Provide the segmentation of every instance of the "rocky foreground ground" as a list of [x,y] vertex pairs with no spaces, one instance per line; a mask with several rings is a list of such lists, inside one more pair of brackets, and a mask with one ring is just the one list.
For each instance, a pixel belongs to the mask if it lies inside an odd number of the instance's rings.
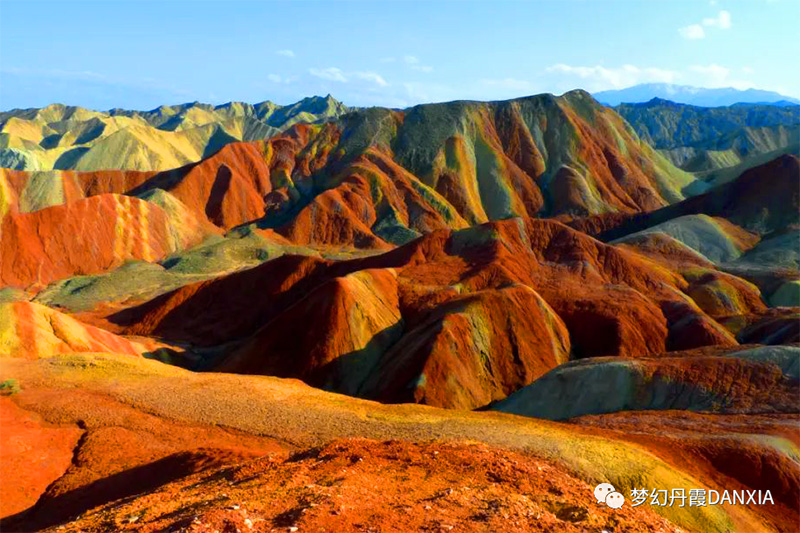
[[[491,412],[470,412],[409,405],[389,406],[319,391],[292,380],[218,374],[195,374],[153,361],[115,355],[79,354],[35,361],[3,360],[1,377],[19,376],[20,393],[2,397],[2,475],[15,483],[2,485],[3,531],[43,529],[58,531],[625,531],[792,531],[799,517],[795,506],[800,480],[791,450],[798,446],[797,414],[752,416],[689,414],[675,411],[586,416],[562,424]],[[596,503],[592,491],[595,483],[608,480],[626,493],[636,487],[774,488],[776,506],[717,506],[701,508],[627,507],[616,511]]]

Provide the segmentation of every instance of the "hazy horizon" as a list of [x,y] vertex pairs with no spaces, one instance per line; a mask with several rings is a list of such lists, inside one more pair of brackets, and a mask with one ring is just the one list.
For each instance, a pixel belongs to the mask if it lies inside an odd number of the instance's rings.
[[[448,100],[425,102],[418,104],[410,104],[406,106],[382,106],[377,104],[362,106],[353,105],[340,99],[334,94],[313,94],[302,96],[295,101],[279,102],[268,99],[253,101],[231,100],[220,102],[212,102],[197,100],[164,102],[153,107],[145,108],[136,108],[121,106],[117,106],[109,108],[96,108],[64,102],[54,101],[42,106],[36,106],[5,108],[0,108],[0,112],[28,109],[39,109],[50,106],[61,105],[68,107],[80,107],[99,112],[109,112],[115,110],[146,112],[152,111],[161,107],[172,107],[196,104],[219,107],[234,103],[242,103],[254,105],[269,101],[280,106],[290,106],[307,99],[331,97],[335,100],[353,109],[373,107],[382,107],[394,109],[406,109],[416,105],[437,104],[459,101],[468,101],[487,102],[515,100],[545,95],[550,95],[558,97],[574,91],[587,91],[579,86],[559,93],[545,92],[518,95],[505,98],[492,99],[458,98]],[[590,94],[599,102],[613,107],[618,104],[607,104],[597,97],[598,95],[607,91],[598,91]],[[719,88],[707,88],[691,86],[684,86],[699,90],[714,89],[726,89],[737,90],[731,87]],[[622,88],[618,91],[624,91],[628,89],[634,89],[645,84],[643,84]],[[697,104],[685,104],[703,107],[715,107]],[[670,100],[666,97],[654,96],[654,98]],[[795,98],[788,95],[780,95],[796,100]]]

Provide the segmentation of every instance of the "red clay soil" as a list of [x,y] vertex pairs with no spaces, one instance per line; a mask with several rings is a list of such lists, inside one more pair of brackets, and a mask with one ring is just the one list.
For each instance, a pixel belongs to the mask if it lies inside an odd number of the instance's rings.
[[108,170],[98,171],[62,171],[62,178],[64,183],[65,201],[70,202],[76,201],[81,198],[103,194],[123,194],[139,186],[155,175],[156,171]]
[[[527,455],[494,449],[480,444],[417,443],[352,439],[334,441],[324,446],[290,454],[278,453],[220,468],[210,467],[214,460],[232,461],[215,450],[201,450],[193,456],[204,458],[210,468],[144,492],[136,497],[100,507],[65,525],[67,529],[85,531],[132,531],[149,532],[177,530],[195,532],[232,531],[325,531],[330,532],[387,531],[467,531],[548,532],[616,530],[650,532],[679,530],[651,511],[627,506],[616,511],[596,503],[590,486],[555,465]],[[168,458],[170,464],[180,464],[190,460],[186,454]]]
[[[645,506],[613,510],[596,505],[591,486],[557,464],[534,455],[463,441],[467,438],[498,440],[524,451],[532,437],[516,430],[527,424],[551,424],[491,413],[469,413],[414,407],[413,421],[401,415],[405,408],[386,407],[332,395],[319,402],[333,408],[322,416],[292,402],[298,386],[307,394],[324,395],[296,383],[271,379],[271,392],[257,388],[253,378],[189,373],[154,363],[131,367],[102,365],[102,360],[76,358],[70,361],[9,362],[5,373],[20,377],[24,390],[10,397],[16,413],[31,417],[19,408],[37,411],[40,426],[70,428],[71,439],[57,438],[67,471],[49,473],[49,485],[27,476],[12,489],[41,495],[33,508],[0,521],[0,531],[58,530],[62,525],[69,531],[284,531],[485,531],[679,531]],[[776,507],[726,508],[738,531],[792,531],[788,526],[799,517],[790,502],[797,499],[799,471],[786,444],[770,438],[777,437],[800,446],[797,415],[707,415],[664,411],[623,413],[574,420],[574,433],[564,424],[552,424],[553,432],[563,431],[564,446],[592,435],[631,441],[667,461],[663,465],[715,489],[768,488],[775,493]],[[183,400],[165,412],[154,406],[147,388],[165,403],[183,382]],[[227,412],[232,426],[246,421],[252,434],[221,428],[218,416]],[[716,355],[718,347],[679,354],[689,364],[697,354]],[[246,397],[254,411],[249,414],[227,400]],[[381,440],[330,440],[356,433]],[[38,433],[16,432],[27,443],[42,440]],[[4,448],[3,453],[26,455],[26,447]],[[296,445],[284,439],[299,437],[303,428],[308,440]],[[101,373],[104,368],[112,371],[110,380]],[[280,420],[294,409],[291,420]],[[386,409],[398,409],[395,419]]]
[[30,213],[8,214],[1,220],[2,248],[0,255],[0,284],[25,287],[32,284],[43,285],[55,280],[78,274],[94,274],[122,265],[126,260],[139,259],[156,262],[172,252],[167,216],[159,206],[136,198],[111,194],[103,194],[64,205],[54,206]]
[[[457,229],[509,215],[505,212],[492,212],[494,205],[483,205],[477,191],[475,168],[467,154],[466,140],[457,135],[442,140],[443,145],[431,147],[444,153],[451,149],[456,160],[429,170],[404,168],[387,147],[379,145],[360,146],[358,153],[346,154],[338,147],[346,125],[330,123],[320,126],[296,125],[286,132],[265,141],[231,143],[200,162],[163,172],[108,171],[59,173],[65,202],[71,204],[94,195],[113,194],[139,195],[161,188],[183,203],[198,221],[208,221],[225,230],[266,217],[267,226],[287,215],[277,232],[300,244],[343,245],[382,249],[388,245],[372,232],[372,221],[389,213],[413,231],[425,233],[444,228]],[[570,157],[580,162],[585,175],[575,179],[589,182],[605,209],[628,213],[657,209],[667,203],[651,175],[660,174],[633,138],[623,138],[626,150],[619,150],[619,132],[625,128],[618,116],[596,104],[587,94],[576,92],[557,100],[541,98],[541,114],[550,117],[539,126],[562,129],[574,138],[574,146],[564,147]],[[563,183],[564,191],[549,191],[556,200],[547,213],[540,185],[547,166],[522,115],[514,103],[475,109],[474,121],[480,138],[477,142],[497,161],[498,171],[506,184],[513,214],[532,217],[565,212],[574,215],[596,208],[586,205],[569,180]],[[11,214],[17,214],[19,198],[31,174],[20,171],[7,172]],[[398,113],[388,116],[401,129],[405,117]],[[564,167],[556,174],[554,189],[561,187],[560,174],[571,172]],[[325,191],[316,197],[314,190]],[[547,132],[557,136],[565,133]]]
[[[190,284],[116,318],[130,325],[129,333],[150,334],[203,343],[203,335],[195,331],[194,325],[209,324],[206,344],[214,344],[232,336],[245,336],[298,300],[299,296],[330,279],[368,268],[400,268],[401,309],[427,311],[459,295],[450,285],[460,284],[469,292],[522,282],[540,292],[548,303],[573,301],[586,291],[596,291],[595,285],[625,285],[652,298],[675,299],[668,287],[684,283],[679,276],[659,268],[634,253],[608,246],[555,222],[527,219],[491,223],[458,233],[439,231],[379,256],[335,263],[313,258],[285,256],[252,269],[205,282]],[[250,298],[254,291],[265,297],[256,299]],[[214,333],[213,328],[222,328],[222,333]]]
[[[270,321],[217,367],[217,371],[296,377],[316,386],[349,394],[396,402],[407,401],[454,408],[474,408],[504,397],[568,359],[569,353],[569,335],[562,322],[534,291],[521,285],[481,291],[453,299],[435,309],[419,324],[409,323],[410,332],[398,343],[402,329],[397,279],[390,269],[358,270],[361,287],[367,286],[371,293],[364,295],[355,285],[354,275],[333,278],[311,291],[306,296]],[[362,346],[353,340],[369,332],[369,345]],[[426,381],[409,389],[408,383],[421,374]],[[308,334],[309,322],[320,334]],[[483,368],[488,359],[489,372]]]
[[[636,142],[630,142],[625,154],[615,142],[609,142],[617,136],[611,124],[617,121],[617,131],[625,129],[624,122],[615,116],[603,117],[608,120],[587,120],[581,116],[585,105],[590,105],[594,102],[589,94],[579,90],[567,94],[571,106],[567,106],[565,102],[560,103],[560,108],[571,121],[578,139],[582,140],[577,151],[579,156],[590,170],[590,174],[593,178],[592,185],[600,192],[599,196],[616,208],[620,212],[634,212],[649,211],[663,206],[668,203],[661,195],[659,186],[653,176],[659,172]],[[577,213],[584,215],[594,214],[589,211],[583,211],[583,203],[579,202],[575,207],[565,209],[560,212]],[[551,214],[559,214],[558,210]]]
[[[283,449],[276,441],[210,426],[185,424],[147,414],[100,394],[74,390],[67,394],[54,390],[25,390],[25,405],[34,404],[47,422],[19,408],[8,398],[3,398],[2,469],[17,467],[22,474],[14,473],[15,484],[2,484],[9,495],[9,508],[0,527],[2,531],[26,531],[56,524],[95,506],[155,488],[173,479],[208,468],[237,462]],[[206,446],[215,449],[210,454],[205,451]]]
[[82,431],[76,427],[64,427],[43,422],[39,416],[21,409],[8,397],[2,396],[0,400],[0,468],[0,479],[4,480],[0,485],[0,517],[10,516],[31,507],[50,484],[62,475],[72,463],[73,451],[81,435]]
[[668,396],[677,400],[686,395],[692,387],[711,394],[720,399],[718,409],[724,408],[731,412],[767,413],[772,412],[795,412],[800,398],[796,380],[789,379],[777,365],[764,362],[754,362],[730,356],[705,356],[673,358],[667,356],[645,362],[643,368],[650,380],[661,382],[672,388]]
[[[149,203],[152,212],[119,216],[88,203],[92,198],[114,194],[141,195],[161,188],[185,205],[200,226],[210,223],[224,230],[256,221],[297,245],[340,246],[381,250],[391,246],[372,231],[376,220],[389,214],[415,232],[426,233],[445,228],[458,229],[493,218],[505,218],[507,213],[488,213],[469,199],[477,194],[464,173],[445,166],[426,179],[439,193],[421,189],[419,179],[397,163],[387,150],[372,146],[346,163],[339,152],[331,153],[342,133],[333,123],[318,127],[300,125],[267,141],[229,144],[207,159],[173,170],[157,173],[114,171],[61,173],[66,204],[31,213],[18,213],[19,196],[29,175],[20,171],[6,173],[10,208],[3,221],[4,260],[0,265],[0,284],[21,286],[52,281],[71,275],[109,270],[126,259],[159,260],[165,253],[163,213]],[[682,214],[701,213],[727,217],[737,223],[774,229],[784,227],[792,217],[791,209],[797,205],[797,159],[787,155],[750,171],[718,190],[648,214],[628,215],[665,206],[647,170],[644,158],[636,158],[637,149],[623,157],[607,139],[614,138],[604,120],[590,126],[565,100],[557,105],[559,120],[567,120],[578,136],[577,156],[587,162],[590,179],[603,202],[621,213],[573,220],[569,223],[584,231],[625,234]],[[544,207],[538,181],[543,171],[541,160],[514,107],[499,109],[496,117],[481,111],[483,141],[497,156],[514,193],[509,200],[515,212],[528,216],[540,216]],[[564,194],[554,191],[561,205],[549,206],[567,219],[590,209],[576,195],[575,177],[566,179]],[[130,242],[117,251],[108,230],[118,219]],[[314,184],[314,172],[328,167],[332,176]],[[76,257],[76,250],[97,249],[93,257]],[[308,194],[320,185],[324,192],[316,196]],[[450,140],[457,155],[459,138]],[[572,172],[564,166],[555,177]],[[534,151],[523,157],[522,145]],[[150,228],[147,235],[140,235],[143,226]],[[751,238],[741,230],[736,235]],[[762,209],[769,215],[762,221]],[[747,205],[737,199],[749,198]]]
[[373,234],[371,228],[376,221],[376,213],[371,201],[369,184],[363,179],[355,177],[346,179],[339,187],[320,193],[288,223],[276,231],[293,243],[304,245],[322,243],[328,245],[372,249],[389,249],[391,246]]
[[264,158],[263,150],[264,143],[234,143],[227,145],[212,156],[199,162],[176,169],[159,173],[139,187],[131,190],[129,194],[139,194],[159,187],[170,193],[188,207],[191,212],[200,218],[205,218],[221,228],[228,229],[237,225],[260,218],[264,213],[264,205],[263,196],[271,191],[269,167]]
[[[309,289],[307,280],[321,280],[320,272],[326,269],[332,262],[312,257],[284,255],[254,268],[206,281],[186,285],[134,308],[116,312],[108,317],[110,321],[125,326],[124,331],[129,334],[179,339],[201,345],[214,345],[250,334],[296,301],[296,294],[303,294]],[[296,285],[300,286],[300,290],[294,291]],[[250,297],[257,294],[258,298]]]

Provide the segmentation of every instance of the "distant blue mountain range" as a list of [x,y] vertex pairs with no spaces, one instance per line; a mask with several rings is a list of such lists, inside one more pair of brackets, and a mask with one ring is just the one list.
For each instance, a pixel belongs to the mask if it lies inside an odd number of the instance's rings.
[[642,84],[619,90],[600,91],[593,94],[594,98],[602,103],[611,106],[616,106],[622,103],[635,103],[648,102],[654,98],[658,98],[680,103],[706,107],[729,106],[740,103],[759,104],[782,106],[800,105],[800,100],[774,92],[755,89],[740,90],[732,88],[703,88],[681,85],[658,83]]

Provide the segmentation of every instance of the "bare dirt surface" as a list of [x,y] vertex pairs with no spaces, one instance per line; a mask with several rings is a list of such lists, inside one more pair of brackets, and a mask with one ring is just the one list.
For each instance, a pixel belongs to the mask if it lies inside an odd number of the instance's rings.
[[[50,473],[46,484],[19,478],[14,491],[35,494],[36,506],[0,520],[1,531],[237,531],[792,531],[797,514],[785,500],[795,494],[798,466],[776,455],[772,467],[783,469],[786,492],[770,510],[725,506],[698,508],[626,508],[612,512],[595,504],[590,488],[608,480],[627,496],[633,487],[754,487],[758,480],[742,478],[723,461],[725,451],[747,440],[747,457],[766,457],[776,446],[753,432],[789,442],[799,417],[792,415],[753,417],[753,429],[747,429],[750,417],[668,414],[661,425],[656,414],[632,413],[617,418],[585,417],[573,423],[557,423],[497,413],[445,410],[415,405],[387,405],[319,391],[294,380],[220,374],[197,374],[145,359],[115,355],[73,354],[35,361],[2,360],[0,378],[18,378],[22,391],[6,399],[13,408],[43,425],[68,429],[58,446],[68,451],[66,470]],[[713,440],[733,445],[710,446]]]
[[68,427],[60,427],[42,422],[40,418],[32,413],[21,409],[8,397],[0,397],[0,478],[4,480],[0,485],[0,516],[8,516],[24,510],[36,503],[40,495],[47,489],[48,485],[63,474],[71,464],[74,449],[82,432],[78,428]]
[[418,443],[349,439],[291,454],[272,454],[224,468],[207,470],[181,479],[127,501],[116,502],[97,508],[66,525],[66,530],[95,531],[177,531],[206,532],[223,531],[396,532],[503,531],[513,532],[620,531],[663,532],[681,530],[649,510],[634,507],[616,511],[593,501],[592,487],[556,466],[528,455],[494,449],[481,444]]

